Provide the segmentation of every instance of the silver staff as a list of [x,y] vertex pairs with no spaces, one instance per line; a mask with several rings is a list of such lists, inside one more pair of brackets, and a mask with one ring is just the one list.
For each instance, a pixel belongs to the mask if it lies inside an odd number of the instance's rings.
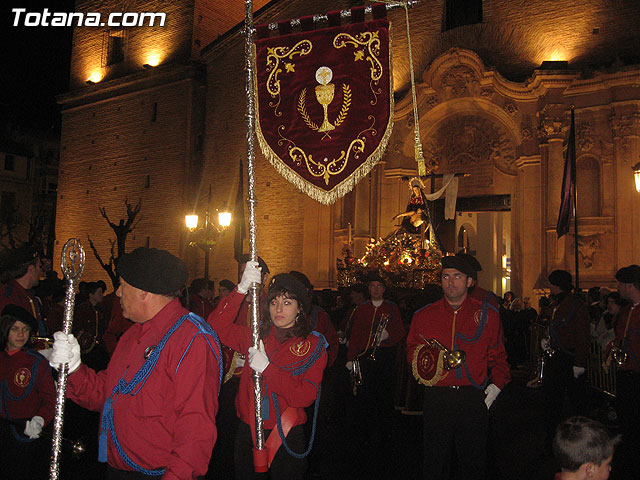
[[[254,76],[254,67],[252,58],[253,30],[253,0],[245,0],[245,64],[247,108],[246,118],[247,132],[247,164],[249,201],[248,199],[250,257],[252,261],[257,261],[255,210],[256,201],[255,190],[254,163],[255,159],[254,138],[256,112],[255,105],[253,80]],[[267,470],[267,453],[264,446],[264,434],[262,418],[262,375],[258,372],[254,371],[252,376],[254,388],[255,432],[254,471],[263,472]],[[259,344],[259,289],[257,284],[253,283],[250,289],[251,301],[251,315],[252,343],[254,348],[258,348]]]
[[[63,274],[68,280],[65,301],[63,330],[64,334],[70,334],[72,328],[75,293],[75,289],[78,281],[82,275],[85,263],[85,253],[79,239],[71,238],[65,244],[62,251],[61,266]],[[59,475],[59,458],[61,449],[65,399],[66,393],[68,369],[68,364],[62,364],[59,370],[56,406],[52,439],[52,451],[50,467],[50,480],[57,480]]]

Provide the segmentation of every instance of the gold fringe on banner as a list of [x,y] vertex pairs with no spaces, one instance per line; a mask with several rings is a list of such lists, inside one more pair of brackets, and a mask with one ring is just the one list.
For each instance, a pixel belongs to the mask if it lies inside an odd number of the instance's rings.
[[[354,189],[357,183],[369,174],[370,172],[384,156],[394,125],[394,108],[392,62],[393,58],[392,52],[391,25],[389,26],[389,118],[383,135],[377,147],[361,165],[349,176],[329,191],[317,187],[303,178],[272,150],[265,138],[261,129],[259,108],[256,109],[256,136],[263,154],[272,165],[283,177],[308,196],[325,205],[330,205]],[[256,104],[259,104],[257,85],[258,85],[256,69],[254,69],[254,95]],[[254,44],[252,53],[254,64],[256,63],[256,49]]]

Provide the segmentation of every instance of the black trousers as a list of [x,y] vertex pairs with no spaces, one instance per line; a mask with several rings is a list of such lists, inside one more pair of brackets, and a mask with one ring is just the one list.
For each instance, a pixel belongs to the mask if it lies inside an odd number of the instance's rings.
[[[10,422],[3,418],[0,421],[0,477],[16,480],[29,480],[46,477],[48,473],[49,457],[51,446],[51,439],[43,435],[38,440],[31,441],[23,435],[26,419],[18,421]],[[18,433],[21,440],[17,439],[11,427]]]
[[616,409],[622,437],[621,444],[616,452],[616,456],[620,459],[621,472],[619,474],[624,479],[636,479],[640,478],[640,429],[640,410],[639,406],[640,392],[640,373],[618,369],[616,377]]
[[[239,421],[235,442],[234,459],[236,480],[255,479],[288,480],[304,480],[308,467],[307,458],[297,458],[290,455],[283,446],[279,448],[267,473],[258,473],[254,472],[253,455],[253,444],[251,427],[242,421]],[[290,430],[286,438],[287,445],[294,453],[303,453],[307,447],[304,431],[304,425],[297,425]],[[271,433],[278,435],[277,429],[264,431],[265,442]]]
[[394,410],[395,372],[395,348],[379,348],[375,354],[376,361],[371,360],[366,356],[360,357],[360,364],[362,375],[362,385],[358,386],[357,394],[353,399],[356,426],[365,444],[373,450],[374,460],[381,457],[375,452],[389,443],[392,431],[392,415]]
[[[573,373],[574,357],[561,351],[556,351],[552,358],[548,360],[543,381],[543,391],[546,397],[547,423],[547,435],[546,446],[550,449],[555,430],[560,422],[564,419],[574,415],[583,415],[587,414],[588,388],[586,381],[586,372],[576,379]],[[565,395],[569,400],[569,410],[564,409],[564,403]]]
[[457,388],[445,387],[425,387],[423,415],[424,427],[423,441],[424,449],[423,478],[431,480],[449,480],[454,451],[457,459],[456,478],[468,480],[481,480],[485,479],[489,422],[488,411],[484,402],[484,392],[471,386]]

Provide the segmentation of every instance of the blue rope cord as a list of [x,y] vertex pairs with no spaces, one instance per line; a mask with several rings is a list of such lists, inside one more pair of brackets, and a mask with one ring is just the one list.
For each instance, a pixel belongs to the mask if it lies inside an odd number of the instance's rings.
[[[465,343],[470,344],[476,343],[481,336],[486,326],[488,317],[487,313],[488,313],[489,302],[485,300],[482,305],[482,316],[474,336],[470,338],[465,336],[460,333],[456,333],[454,339],[454,349],[458,350],[459,346],[458,339]],[[489,378],[485,378],[482,384],[479,384],[474,381],[471,375],[465,360],[462,365],[467,378],[473,387],[479,389],[485,389]],[[456,379],[462,379],[462,369],[458,368],[456,370]]]
[[[35,358],[32,368],[31,377],[24,393],[20,396],[16,396],[12,395],[9,389],[7,379],[3,380],[0,392],[2,399],[0,403],[0,413],[4,412],[6,416],[7,420],[12,420],[8,407],[7,401],[21,401],[30,395],[37,381],[40,364],[44,359],[41,355],[31,350],[27,350],[25,353]],[[13,437],[18,441],[22,443],[30,443],[35,440],[24,435],[16,429],[16,426],[12,424],[10,427]]]
[[151,354],[131,380],[127,383],[124,379],[125,372],[114,388],[111,395],[105,402],[102,413],[101,430],[99,436],[99,462],[107,462],[107,431],[121,458],[135,471],[152,476],[159,476],[164,474],[165,468],[152,470],[146,469],[135,463],[125,452],[117,438],[113,417],[113,406],[120,393],[134,396],[138,394],[156,365],[160,354],[170,337],[183,323],[187,318],[199,331],[194,335],[182,356],[176,368],[177,373],[181,363],[196,337],[203,334],[217,361],[219,368],[218,376],[220,386],[222,377],[222,362],[216,350],[206,336],[210,335],[214,339],[219,352],[221,348],[217,334],[202,318],[190,312],[179,319],[163,337]]
[[309,455],[314,442],[316,429],[316,424],[319,407],[319,401],[321,393],[321,387],[307,379],[304,380],[312,384],[317,390],[317,394],[314,407],[314,411],[312,423],[312,429],[309,443],[307,449],[301,454],[293,452],[286,442],[281,420],[281,415],[276,394],[272,392],[272,398],[276,415],[276,424],[278,432],[282,442],[282,445],[290,455],[296,458],[304,458]]
[[[274,406],[274,410],[276,415],[276,425],[283,445],[286,451],[295,458],[305,458],[310,452],[314,442],[316,427],[317,416],[319,407],[319,402],[321,391],[321,387],[307,379],[304,379],[316,388],[317,392],[312,423],[312,431],[308,447],[304,453],[300,454],[292,451],[286,442],[281,420],[281,414],[276,394],[272,391],[271,395]],[[280,367],[291,371],[292,376],[297,376],[307,371],[322,354],[328,345],[328,343],[323,335],[318,332],[311,332],[319,338],[313,353],[309,356],[303,364],[294,369],[292,368],[301,362],[296,362],[288,366]],[[269,399],[266,396],[264,398]]]

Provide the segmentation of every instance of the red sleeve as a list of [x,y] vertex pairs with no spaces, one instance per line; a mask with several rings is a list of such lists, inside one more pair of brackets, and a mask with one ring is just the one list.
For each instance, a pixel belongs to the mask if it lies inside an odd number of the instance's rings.
[[246,353],[251,345],[251,331],[247,326],[234,324],[234,322],[243,303],[245,295],[238,293],[236,288],[229,295],[225,296],[215,309],[209,316],[207,320],[217,333],[220,339],[221,343],[241,353]]
[[46,360],[42,359],[39,369],[38,376],[38,396],[40,404],[35,415],[41,416],[44,420],[46,425],[50,423],[55,414],[56,398],[57,396],[51,368]]
[[[199,335],[193,343],[184,357],[172,383],[174,389],[175,427],[171,444],[172,449],[165,467],[164,480],[178,480],[192,478],[206,473],[212,449],[217,437],[216,423],[215,419],[218,409],[219,367],[214,355],[203,336]],[[215,347],[219,359],[222,353]]]
[[89,410],[97,411],[101,411],[107,396],[105,390],[105,383],[107,374],[107,370],[103,370],[97,373],[93,370],[82,363],[78,369],[68,376],[68,382],[67,397],[79,405]]
[[490,340],[488,351],[488,371],[491,383],[493,383],[502,390],[506,384],[510,382],[510,370],[507,361],[507,355],[504,347],[502,327],[498,313],[491,309],[487,312],[489,316],[488,321],[495,326],[492,330],[493,334]]
[[328,343],[327,352],[328,357],[327,366],[332,366],[337,358],[339,345],[337,333],[333,325],[327,312],[323,310],[318,310],[318,320],[316,326],[316,330],[320,333],[324,335]]
[[347,354],[347,360],[352,361],[366,348],[371,328],[370,315],[367,308],[368,303],[365,303],[358,306],[355,310]]

